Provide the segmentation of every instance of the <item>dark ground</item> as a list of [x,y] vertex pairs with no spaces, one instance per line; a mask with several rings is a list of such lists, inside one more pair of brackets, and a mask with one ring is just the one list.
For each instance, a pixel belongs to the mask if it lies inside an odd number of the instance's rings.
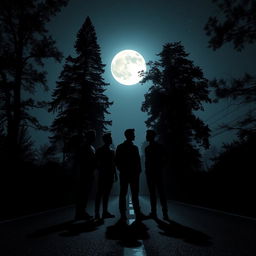
[[[176,256],[185,255],[193,256],[194,255],[239,256],[243,255],[252,256],[256,256],[256,245],[255,241],[256,233],[256,220],[240,217],[196,207],[172,201],[169,201],[169,210],[171,222],[165,222],[160,219],[156,221],[150,219],[146,220],[140,225],[133,224],[129,227],[118,224],[118,202],[117,197],[113,197],[110,204],[110,209],[117,217],[113,219],[106,219],[105,222],[86,222],[84,221],[74,222],[74,207],[70,206],[53,210],[43,213],[28,217],[23,217],[15,220],[2,222],[0,225],[0,252],[1,256],[24,255],[30,256],[69,255],[75,256],[80,255],[124,255],[127,247],[139,247],[142,240],[146,255],[163,256],[172,255]],[[143,212],[148,213],[149,209],[148,197],[141,197],[141,203]],[[93,209],[91,204],[89,211],[92,215]],[[159,211],[159,216],[161,219],[161,214]]]

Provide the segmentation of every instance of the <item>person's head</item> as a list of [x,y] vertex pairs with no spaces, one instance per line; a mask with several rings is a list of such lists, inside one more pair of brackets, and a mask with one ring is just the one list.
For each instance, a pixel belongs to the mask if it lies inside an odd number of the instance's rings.
[[147,130],[146,135],[146,139],[149,143],[150,142],[154,141],[156,136],[156,132],[153,130]]
[[85,136],[87,143],[91,144],[92,143],[94,142],[96,138],[96,134],[95,130],[88,130],[85,135]]
[[112,143],[112,138],[111,133],[105,133],[102,137],[104,144],[109,145],[113,144]]
[[128,141],[133,141],[135,138],[135,129],[126,129],[124,133],[125,136]]

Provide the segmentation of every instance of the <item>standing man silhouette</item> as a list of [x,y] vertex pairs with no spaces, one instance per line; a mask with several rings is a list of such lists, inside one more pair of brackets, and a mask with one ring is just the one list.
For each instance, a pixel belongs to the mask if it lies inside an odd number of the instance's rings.
[[85,143],[78,142],[80,146],[79,147],[77,155],[78,168],[79,174],[78,172],[77,193],[76,210],[75,219],[78,220],[84,219],[88,220],[92,218],[86,211],[86,208],[90,190],[93,180],[93,174],[96,168],[96,163],[95,150],[93,146],[96,136],[96,132],[93,130],[88,130],[85,135]]
[[102,138],[104,145],[96,150],[96,157],[98,173],[98,183],[96,195],[95,206],[95,219],[100,219],[100,212],[99,214],[101,201],[102,199],[103,203],[103,209],[102,218],[112,218],[116,216],[108,212],[108,205],[109,197],[114,181],[117,180],[117,176],[116,171],[114,159],[115,157],[115,152],[110,147],[112,144],[112,138],[111,133],[105,133]]
[[117,146],[116,153],[116,164],[118,169],[120,173],[120,190],[119,203],[119,207],[121,218],[121,220],[127,220],[126,211],[126,198],[128,190],[128,186],[130,185],[131,193],[132,197],[132,201],[136,217],[136,221],[141,221],[145,216],[141,213],[140,209],[139,200],[139,179],[141,171],[141,165],[139,152],[138,147],[133,144],[133,140],[135,139],[135,129],[127,129],[124,133],[126,139],[124,142]]
[[167,202],[164,189],[163,178],[163,166],[165,159],[165,153],[162,145],[155,141],[156,134],[154,130],[147,130],[146,135],[146,140],[150,143],[145,149],[145,172],[149,191],[150,195],[151,213],[148,215],[153,218],[157,218],[157,204],[156,189],[158,192],[159,196],[163,214],[163,219],[169,221]]

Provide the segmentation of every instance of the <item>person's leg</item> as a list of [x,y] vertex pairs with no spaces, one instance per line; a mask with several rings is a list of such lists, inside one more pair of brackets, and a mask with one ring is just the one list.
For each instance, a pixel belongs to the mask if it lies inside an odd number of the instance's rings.
[[114,217],[114,215],[109,213],[108,209],[108,205],[110,193],[112,188],[113,182],[112,178],[110,181],[109,179],[105,181],[105,189],[103,193],[103,217],[105,218],[109,218]]
[[98,184],[96,193],[95,202],[95,218],[100,218],[100,205],[104,189],[104,182],[102,178],[100,177],[98,177]]
[[131,179],[130,180],[130,184],[131,192],[133,207],[135,212],[136,218],[136,220],[138,216],[139,218],[141,214],[139,200],[139,175],[136,176]]
[[156,190],[156,186],[154,178],[151,173],[146,173],[146,176],[147,182],[150,198],[151,211],[150,215],[155,216],[157,215],[157,207]]
[[86,208],[88,199],[88,195],[91,184],[88,184],[92,182],[92,179],[89,175],[86,180],[85,177],[81,178],[80,179],[77,188],[77,192],[76,209],[76,213],[75,218],[78,219],[89,219],[93,216],[91,216],[86,212]]
[[82,214],[84,212],[83,199],[84,190],[82,185],[80,181],[79,181],[76,188],[76,216]]
[[128,190],[128,182],[127,178],[124,174],[120,173],[120,186],[119,203],[119,208],[121,216],[121,218],[126,219],[126,197]]
[[160,202],[162,207],[163,217],[166,219],[168,219],[168,209],[166,196],[164,186],[163,181],[161,176],[160,175],[158,179],[156,179],[157,190],[158,190]]
[[93,182],[93,175],[92,173],[88,173],[83,179],[84,192],[83,197],[84,197],[83,202],[83,206],[86,211],[86,209],[87,205]]

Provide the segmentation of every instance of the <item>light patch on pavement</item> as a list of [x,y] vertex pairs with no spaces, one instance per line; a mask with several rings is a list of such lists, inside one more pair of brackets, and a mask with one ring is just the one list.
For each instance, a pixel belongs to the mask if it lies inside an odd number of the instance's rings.
[[134,248],[124,248],[124,256],[145,256],[146,254],[145,252],[143,242],[142,245],[140,247]]
[[136,219],[130,218],[128,220],[128,224],[131,225],[135,220]]
[[130,209],[129,212],[130,215],[134,215],[134,210],[132,209]]
[[[135,248],[132,248],[124,247],[124,256],[146,256],[146,253],[143,242],[142,240],[138,240],[138,241],[141,245]],[[130,225],[135,221],[134,216],[134,211],[133,206],[130,198],[129,202],[129,206],[131,209],[129,211],[128,224]]]

